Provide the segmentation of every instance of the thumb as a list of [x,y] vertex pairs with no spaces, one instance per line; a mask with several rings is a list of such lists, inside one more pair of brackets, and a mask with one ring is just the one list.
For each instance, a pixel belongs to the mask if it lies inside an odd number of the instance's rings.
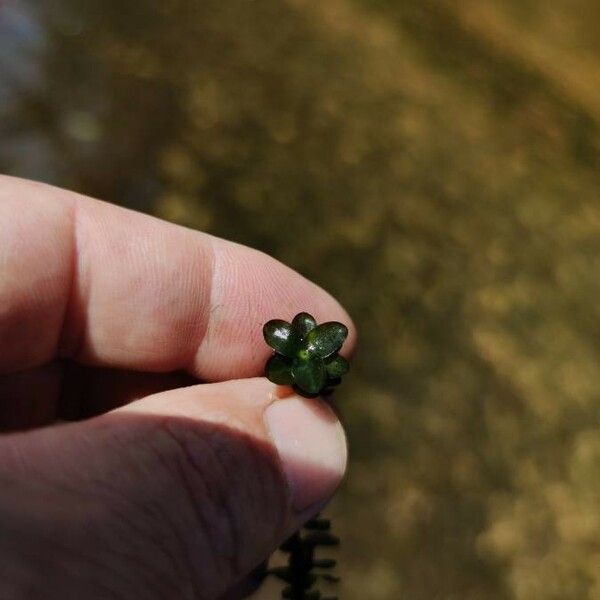
[[[343,430],[332,410],[325,403],[293,396],[277,398],[278,388],[263,379],[248,379],[174,390],[150,396],[91,420],[3,438],[0,444],[0,475],[49,487],[53,493],[35,492],[41,503],[35,519],[52,521],[39,528],[28,527],[28,536],[43,531],[44,540],[31,539],[37,553],[35,574],[28,573],[27,588],[32,589],[32,576],[43,573],[44,598],[52,598],[52,585],[64,598],[82,590],[87,598],[105,597],[107,591],[119,598],[160,598],[170,589],[168,597],[199,599],[219,597],[259,563],[288,536],[323,506],[339,483],[346,466],[346,444]],[[70,567],[68,580],[63,581],[60,573],[66,573],[62,551],[66,546],[68,562],[79,556],[87,557],[80,570]],[[39,556],[49,543],[53,565],[41,570]],[[57,501],[56,489],[64,495]]]

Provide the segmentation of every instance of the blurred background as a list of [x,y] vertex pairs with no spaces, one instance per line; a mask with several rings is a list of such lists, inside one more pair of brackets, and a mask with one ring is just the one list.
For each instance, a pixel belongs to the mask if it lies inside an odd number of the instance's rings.
[[[0,171],[43,180],[254,246],[271,254],[326,287],[349,309],[361,331],[361,345],[353,371],[337,395],[351,439],[350,476],[329,511],[342,538],[339,593],[343,600],[572,600],[600,600],[600,2],[591,0],[287,0],[0,0]],[[273,586],[262,598],[278,597]]]

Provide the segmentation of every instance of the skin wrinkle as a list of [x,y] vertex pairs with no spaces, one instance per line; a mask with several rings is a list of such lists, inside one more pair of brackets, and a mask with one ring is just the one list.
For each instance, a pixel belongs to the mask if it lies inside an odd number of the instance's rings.
[[[223,471],[216,458],[214,450],[208,441],[203,439],[204,453],[207,458],[203,458],[205,464],[198,464],[198,460],[194,458],[189,450],[187,458],[195,469],[199,472],[210,463],[212,478],[210,482],[205,481],[211,500],[210,508],[214,509],[208,519],[214,526],[209,528],[211,535],[213,550],[216,555],[227,558],[224,564],[229,564],[229,572],[235,572],[233,568],[235,549],[238,543],[235,533],[234,524],[227,506],[224,501],[224,490],[227,471]],[[195,444],[199,443],[199,436],[196,437]],[[201,502],[201,497],[196,499]]]
[[[194,480],[187,488],[194,506],[203,503],[203,509],[197,519],[204,519],[207,509],[216,513],[208,518],[213,525],[209,530],[212,540],[211,545],[222,559],[228,554],[231,573],[223,573],[219,579],[227,580],[233,575],[240,577],[243,573],[242,562],[247,567],[248,559],[240,560],[235,551],[240,545],[233,536],[239,536],[236,530],[233,514],[238,514],[227,502],[228,495],[225,490],[228,475],[235,466],[235,472],[247,472],[246,464],[240,465],[239,457],[243,456],[245,463],[248,455],[257,460],[257,448],[248,440],[250,452],[231,452],[228,445],[224,453],[220,453],[214,449],[222,447],[221,435],[213,433],[219,429],[208,430],[208,439],[205,435],[195,435],[193,430],[182,429],[169,427],[171,420],[167,420],[167,426],[175,438],[175,441],[187,455],[184,464],[186,480],[189,482],[188,468],[196,464],[197,456],[201,456],[204,463],[198,466],[201,481]],[[225,531],[214,526],[218,521],[227,527],[234,527],[226,538],[230,538],[226,544],[227,550],[218,548],[217,540],[212,535],[216,534],[221,542]],[[262,460],[261,469],[253,469],[253,476],[262,479],[259,474],[268,468],[268,479],[272,478],[277,471],[275,466],[265,466],[265,462],[273,461],[273,456],[269,451],[269,461]],[[204,478],[206,471],[217,475],[213,485],[208,485]],[[270,532],[267,537],[261,530],[262,535],[269,538],[264,547],[271,549],[275,544],[270,544],[275,534]],[[195,450],[189,451],[191,443]],[[230,439],[227,435],[225,442]],[[212,464],[217,461],[217,465]]]
[[[179,562],[172,553],[168,545],[164,543],[162,536],[152,534],[151,529],[147,531],[135,525],[136,519],[129,518],[115,509],[108,512],[114,521],[122,523],[124,531],[130,530],[137,535],[138,539],[149,539],[154,545],[157,550],[164,555],[174,572],[178,573],[178,577],[182,574]],[[131,560],[148,573],[157,577],[160,582],[166,582],[168,577],[161,577],[158,572],[156,565],[151,565],[144,561],[140,560],[140,553],[134,550],[130,552],[116,550],[117,546],[111,545],[111,553],[126,559]],[[143,503],[129,503],[136,509],[135,514],[147,512],[147,506]],[[175,584],[174,579],[170,584],[171,591],[180,592],[180,586]],[[121,540],[125,541],[128,537],[122,537]]]
[[209,249],[206,268],[210,275],[204,279],[209,283],[206,287],[205,292],[208,298],[208,310],[204,309],[205,318],[205,322],[203,326],[199,328],[198,336],[194,343],[190,345],[190,355],[186,360],[183,368],[191,375],[195,375],[199,373],[200,369],[198,359],[198,355],[203,343],[207,338],[214,312],[217,310],[219,305],[215,303],[213,297],[215,284],[216,262],[216,253],[214,241],[210,236],[206,236],[207,245]]
[[67,330],[67,323],[71,314],[73,313],[72,308],[75,304],[75,300],[79,278],[79,252],[78,223],[79,205],[77,199],[71,201],[70,218],[70,237],[71,241],[70,256],[70,270],[68,278],[68,287],[61,320],[61,327],[57,338],[55,355],[60,358],[70,356],[76,356],[82,343],[81,337],[81,333],[72,333],[69,340],[70,348],[66,347],[67,340],[65,338],[65,334]]
[[[183,481],[190,500],[190,505],[198,522],[202,525],[205,532],[206,540],[210,546],[208,556],[217,556],[222,557],[225,553],[215,536],[226,539],[225,548],[229,547],[228,560],[216,562],[216,567],[230,563],[229,555],[234,553],[236,543],[232,531],[231,515],[227,514],[223,519],[221,510],[224,506],[221,496],[223,486],[220,482],[210,486],[204,477],[204,470],[216,476],[214,481],[218,480],[216,468],[209,469],[198,466],[188,446],[188,442],[184,440],[179,432],[175,432],[176,428],[170,427],[170,419],[163,426],[163,430],[177,446],[178,450],[185,461],[183,465],[191,467],[195,474],[194,483],[200,482],[205,490],[209,490],[208,494],[199,499],[198,494],[194,492],[195,487],[190,481],[187,471],[183,466]],[[194,440],[195,445],[201,443],[203,447],[203,456],[214,463],[214,448],[199,434]],[[209,506],[213,509],[215,514],[208,518],[204,513],[207,507],[206,498],[209,498]],[[220,527],[216,527],[214,523],[221,523],[227,528],[227,532]],[[231,573],[221,573],[221,579],[226,580]],[[201,504],[198,500],[204,500]],[[238,573],[234,569],[232,573]]]
[[[36,470],[33,474],[37,483],[48,489],[56,490],[77,499],[75,505],[81,505],[89,502],[91,492],[97,498],[101,500],[100,505],[106,507],[115,505],[114,499],[124,496],[118,493],[118,488],[113,487],[97,477],[91,476],[89,471],[85,473],[85,477],[82,481],[85,490],[90,490],[90,493],[83,492],[78,487],[74,486],[71,478],[67,473],[61,482],[51,478],[44,473]],[[130,436],[129,443],[120,445],[126,448],[140,441],[140,435]],[[156,574],[156,565],[149,563],[143,569],[153,576]],[[131,553],[117,553],[132,558],[138,563],[137,555],[140,552],[133,549]],[[116,552],[114,546],[110,545],[107,549],[107,554],[113,556]],[[157,542],[148,537],[148,533],[144,531],[142,539],[150,539],[155,543]],[[131,504],[130,498],[122,497],[126,504]],[[171,471],[167,467],[164,472],[170,477]],[[133,511],[133,518],[129,521],[134,522],[137,512]],[[99,560],[93,566],[98,566],[104,564]],[[160,579],[159,583],[164,584],[163,579],[166,583],[167,577]],[[113,435],[116,442],[120,443],[118,437]],[[136,539],[135,537],[122,538],[127,540]],[[108,531],[114,532],[113,528],[109,526]],[[127,582],[132,583],[131,579],[127,577]],[[101,544],[95,549],[102,549]],[[111,564],[109,558],[106,564]],[[152,521],[156,516],[151,516]],[[135,531],[135,526],[130,528]],[[118,453],[122,457],[124,453]],[[32,465],[28,465],[30,471]]]
[[[275,451],[273,454],[273,463],[268,465],[271,471],[270,476],[274,482],[276,481],[275,485],[267,478],[259,478],[257,486],[254,479],[254,485],[249,486],[251,490],[255,491],[257,495],[255,500],[258,506],[268,506],[272,501],[273,495],[278,495],[277,501],[281,507],[286,507],[280,513],[280,519],[273,523],[273,533],[271,543],[273,549],[279,545],[276,532],[288,529],[291,518],[290,492],[287,480],[283,473],[283,468],[280,458]],[[252,468],[248,471],[255,474],[263,463],[257,454],[252,453],[250,456],[252,463]],[[265,410],[269,407],[266,405]]]
[[[249,485],[240,486],[244,493],[251,491],[256,487],[255,483],[258,479],[261,488],[266,489],[273,473],[269,461],[265,461],[263,456],[259,456],[259,452],[249,444],[250,448],[244,455],[247,462],[251,461],[256,468],[237,469],[242,479],[253,482]],[[272,501],[266,501],[261,504],[253,503],[247,495],[242,506],[242,510],[237,510],[229,504],[234,500],[231,496],[226,494],[222,502],[227,509],[227,513],[232,525],[232,534],[234,542],[243,538],[239,532],[244,529],[239,523],[254,523],[254,511],[250,510],[248,515],[243,513],[243,509],[252,506],[264,507],[270,505]],[[217,429],[211,438],[210,446],[215,449],[215,456],[220,465],[223,472],[229,472],[228,463],[235,464],[239,462],[233,454],[229,445],[220,441],[214,444],[215,439],[222,436]],[[279,505],[286,508],[276,511],[284,520],[289,508],[285,499]],[[265,521],[260,523],[258,534],[272,539],[273,535],[265,536]],[[242,570],[239,563],[242,563],[241,556],[238,556],[238,564],[233,563],[236,573],[240,574]],[[274,452],[268,458],[276,463],[279,459]],[[243,548],[243,544],[236,542],[234,548]],[[270,499],[274,498],[272,494],[266,496]],[[282,488],[275,485],[276,490]],[[268,476],[264,473],[269,470]]]
[[[160,536],[156,536],[151,533],[152,527],[147,531],[139,529],[133,525],[136,520],[140,508],[146,513],[153,505],[156,509],[162,506],[160,502],[152,504],[141,502],[132,503],[130,498],[118,493],[118,487],[114,487],[97,477],[90,477],[85,484],[90,484],[96,491],[103,490],[106,494],[107,500],[102,502],[102,506],[114,506],[114,499],[122,497],[126,505],[134,506],[135,510],[129,512],[134,516],[128,520],[123,516],[121,520],[126,527],[140,533],[142,539],[149,539],[159,551],[162,550],[169,560],[178,567],[180,563],[161,541]],[[173,588],[179,594],[182,588],[174,582],[168,583],[168,577],[157,576],[157,565],[138,560],[139,551],[133,548],[131,552],[123,552],[117,553],[127,558],[131,558],[146,572],[164,588],[165,584]],[[171,465],[167,464],[162,453],[152,450],[165,467],[164,476],[172,477]],[[155,514],[148,513],[149,521],[155,528],[156,522],[165,523],[160,511]],[[140,439],[136,436],[125,447],[132,444],[138,445],[138,441],[144,441],[144,435]],[[176,526],[172,525],[172,532],[178,542],[180,538]],[[115,549],[112,545],[109,550],[110,555],[115,553]],[[65,488],[70,490],[77,495],[77,490],[73,488]],[[116,515],[121,514],[115,507]],[[181,545],[181,550],[185,552],[185,547]],[[165,598],[172,598],[172,595],[166,595]],[[155,583],[151,587],[155,591]],[[85,497],[85,495],[79,493],[80,496]],[[181,571],[177,567],[175,571]],[[123,453],[118,454],[122,457]]]
[[[213,447],[214,438],[211,437],[209,442],[202,435],[202,440],[203,446],[205,446],[210,449],[214,448]],[[176,434],[175,433],[176,437],[174,441],[178,444],[177,449],[178,447],[176,457],[179,453],[180,451],[179,447],[180,448],[179,444],[181,444],[180,439],[180,435]],[[126,445],[134,444],[136,443],[136,439],[140,440],[140,437],[140,436],[135,435],[135,439],[130,439],[128,444]],[[92,486],[96,488],[94,489],[99,489],[96,486],[98,482],[94,479],[90,479],[89,482],[94,485]],[[187,465],[192,464],[193,458],[186,458],[185,460],[185,464]],[[223,466],[222,466],[217,469],[212,468],[209,472],[216,472],[222,469],[227,467]],[[173,472],[171,468],[170,469],[171,465],[167,465],[166,473],[168,474]],[[198,598],[208,597],[205,591],[204,593],[198,596]],[[164,453],[162,452],[158,452],[159,456],[164,459]],[[202,452],[201,452],[205,457],[206,455],[205,448],[202,448]],[[185,440],[183,443],[184,449],[187,448],[187,443]],[[149,438],[149,436],[143,435],[141,439]],[[202,500],[206,501],[206,496],[203,496]],[[165,431],[161,428],[159,428],[160,431]],[[251,454],[255,455],[255,452],[251,452]],[[76,493],[77,493],[76,490],[72,490]],[[155,430],[155,427],[151,428]],[[202,480],[204,481],[204,479],[202,476]],[[219,496],[215,496],[216,499]],[[110,492],[112,498],[112,491],[111,493]],[[230,457],[233,458],[235,457]]]
[[[152,591],[156,589],[156,584],[163,588],[167,578],[158,576],[155,564],[148,563],[140,559],[141,554],[133,548],[131,552],[121,551],[118,550],[119,546],[110,542],[106,550],[107,559],[106,563],[111,565],[111,569],[115,564],[121,565],[121,561],[112,561],[113,556],[117,556],[124,557],[131,560],[145,572],[150,575],[149,579],[154,581],[151,586]],[[90,483],[100,486],[96,490],[100,489],[108,492],[107,494],[108,502],[102,504],[102,506],[107,507],[114,505],[113,499],[118,498],[120,494],[115,494],[116,489],[96,479],[91,479]],[[82,492],[77,488],[63,485],[61,489],[76,497],[87,500],[89,495]],[[128,519],[122,518],[121,521],[126,527],[124,528],[132,530],[137,533],[136,528],[133,524],[136,519]],[[130,571],[128,568],[121,578],[127,585],[136,584],[138,580],[129,578]],[[99,557],[96,560],[88,559],[89,563],[95,566],[104,564]],[[107,527],[111,534],[115,534],[115,530],[111,527]],[[113,519],[118,512],[109,511]],[[179,591],[179,587],[172,583],[171,586],[177,591]],[[123,540],[127,541],[137,538],[123,537]],[[143,539],[148,537],[148,532],[143,532]],[[103,544],[97,544],[96,550],[101,549]],[[100,578],[101,587],[105,587],[103,583],[104,578]],[[92,569],[89,573],[95,573],[97,569]],[[55,485],[51,485],[56,489],[60,489]],[[131,501],[125,500],[129,503]]]
[[[202,594],[200,590],[197,576],[198,570],[198,566],[195,567],[190,553],[189,544],[185,541],[185,537],[180,534],[178,527],[175,526],[169,518],[173,532],[182,549],[185,558],[184,559],[187,565],[189,578],[194,594],[194,598],[201,598]],[[179,475],[179,480],[188,496],[192,498],[191,505],[194,504],[193,498],[194,494],[185,472],[185,468],[181,461],[177,461],[175,468]],[[201,531],[203,532],[205,538],[208,539],[208,527],[205,520],[200,520],[200,515],[201,511],[198,509],[194,510],[192,505],[192,511]],[[217,570],[217,566],[213,564],[215,572]]]
[[[151,455],[156,457],[159,462],[164,468],[164,475],[172,479],[173,473],[170,465],[165,458],[164,454],[150,443],[151,435],[147,435],[142,432],[136,439],[130,441],[127,445],[131,446],[131,444],[135,445],[137,450],[142,442],[150,451]],[[179,533],[177,527],[170,517],[169,511],[158,510],[158,518],[160,522],[168,522],[174,535],[180,540]],[[134,505],[143,509],[146,513],[149,507],[146,502],[138,502]],[[149,522],[155,522],[157,515],[148,512]],[[174,563],[177,562],[174,556],[165,551],[170,557]],[[162,506],[159,502],[154,505],[157,510]],[[158,429],[163,434],[162,428],[155,426],[152,430]],[[169,484],[168,489],[174,489]],[[153,541],[158,544],[158,538]],[[169,515],[165,518],[165,513]]]
[[[151,524],[158,522],[167,524],[177,543],[181,549],[188,564],[188,574],[193,573],[187,549],[177,527],[172,518],[170,510],[165,510],[161,503],[157,503],[154,505],[148,506],[147,502],[132,502],[135,509],[133,514],[144,513],[148,516],[148,522]],[[158,549],[166,555],[175,570],[179,575],[183,575],[183,571],[179,561],[173,553],[169,545],[164,543],[163,535],[154,535],[152,532],[152,526],[147,532],[141,529],[138,530],[142,537],[149,536]],[[159,460],[165,467],[167,462],[163,460],[162,456],[159,456]],[[151,507],[155,507],[156,515],[149,510]],[[167,473],[172,474],[167,469]]]
[[[41,598],[48,594],[49,583],[45,577],[42,581],[30,582],[30,587],[24,597],[27,598]],[[130,597],[118,593],[116,589],[107,585],[103,577],[98,577],[93,581],[93,585],[99,590],[108,593],[110,597],[116,600],[126,600]],[[39,554],[34,552],[22,551],[21,554],[26,560],[33,560],[34,562],[39,558]],[[67,559],[70,554],[76,559],[81,559],[82,555],[78,553],[71,553],[69,549],[63,546],[62,549],[67,551]],[[57,549],[61,549],[61,545],[57,545]],[[20,591],[18,582],[16,588]],[[70,577],[77,577],[74,573]],[[72,564],[76,564],[72,558]],[[94,562],[86,561],[94,565]],[[85,565],[85,558],[83,556]],[[87,572],[94,572],[93,570]]]
[[[67,565],[71,565],[86,564],[92,567],[82,571],[88,575],[93,574],[94,579],[99,579],[93,583],[104,588],[104,580],[111,578],[102,576],[103,570],[106,570],[108,562],[106,564],[95,555],[82,552],[81,548],[74,549],[68,544],[63,541],[63,537],[54,535],[51,539],[45,540],[43,535],[41,541],[48,544],[55,551],[46,552],[42,558],[36,551],[40,548],[40,541],[35,542],[31,552],[24,548],[20,548],[21,556],[28,557],[45,565],[46,556],[51,555],[61,556],[62,564]],[[118,575],[124,581],[131,583],[131,579],[122,576],[118,571],[114,569],[114,563],[111,563],[110,576]]]
[[[255,376],[261,373],[269,352],[258,332],[262,331],[262,324],[267,318],[266,306],[288,305],[291,292],[286,288],[290,278],[287,269],[264,253],[232,243],[218,245],[214,239],[214,264],[211,303],[212,309],[204,343],[199,346],[196,361],[214,381],[229,378],[223,369],[236,371],[236,377]],[[227,365],[217,358],[227,354]],[[258,352],[265,360],[255,362]]]
[[[196,574],[198,569],[194,568],[194,564],[190,556],[189,545],[185,540],[185,535],[181,535],[178,527],[173,521],[170,514],[165,514],[166,518],[176,539],[179,543],[185,557],[185,561],[188,566],[188,573],[191,584],[197,597],[201,597],[200,591],[198,587]],[[200,529],[204,534],[204,540],[209,540],[209,528],[206,521],[201,516],[200,511],[194,511],[192,491],[188,486],[189,484],[186,476],[184,472],[183,460],[178,453],[178,460],[174,461],[175,469],[179,475],[178,483],[182,484],[191,498],[192,503],[190,507]],[[158,460],[162,465],[167,473],[172,474],[172,465],[168,464],[162,452],[153,449]],[[199,536],[194,539],[198,540]]]
[[[239,525],[237,521],[235,509],[230,504],[233,500],[232,495],[227,493],[227,485],[218,488],[219,496],[218,501],[225,513],[225,524],[229,529],[230,550],[227,554],[227,558],[230,566],[231,573],[235,576],[240,575],[242,571],[241,564],[241,558],[237,549],[243,548],[242,539]],[[224,474],[230,471],[229,466],[222,461],[220,456],[223,444],[219,440],[215,445],[215,440],[217,436],[216,432],[213,432],[208,443],[212,450],[215,462],[218,466],[219,472]],[[250,447],[250,454],[252,450]]]
[[[210,300],[213,272],[212,266],[213,258],[213,246],[209,237],[205,236],[204,241],[194,248],[194,253],[190,260],[186,260],[186,268],[178,272],[178,282],[181,287],[180,297],[171,299],[171,305],[180,304],[181,298],[193,298],[194,304],[188,307],[183,316],[173,327],[179,339],[184,341],[179,364],[173,366],[179,369],[186,369],[191,374],[198,373],[198,369],[190,370],[190,358],[196,355],[198,347],[203,343],[210,316]],[[170,286],[172,282],[162,282],[165,287],[164,296],[169,297],[169,289],[165,286]],[[201,282],[200,290],[195,290],[197,282]],[[155,280],[160,281],[164,278],[157,276]],[[197,232],[196,236],[204,236],[203,234]],[[172,307],[167,306],[167,311]],[[170,330],[168,335],[172,335]]]
[[[202,511],[197,508],[196,504],[203,504],[204,508],[211,507],[216,509],[217,505],[212,490],[203,477],[196,478],[195,484],[202,487],[202,493],[194,493],[194,487],[190,485],[189,478],[187,474],[186,465],[189,469],[190,459],[177,434],[173,434],[172,430],[167,426],[171,419],[167,417],[158,422],[160,433],[167,436],[168,444],[174,444],[176,449],[174,465],[179,475],[178,483],[182,483],[186,488],[189,508],[198,524],[204,533],[203,539],[208,544],[208,548],[201,548],[197,555],[206,556],[215,556],[219,554],[210,551],[218,547],[213,537],[213,528],[209,525],[216,522],[214,515],[209,518]],[[153,447],[152,451],[168,473],[172,473],[172,465],[165,457],[165,453]],[[202,440],[206,456],[211,453],[211,449]],[[212,567],[215,572],[220,565],[217,561]],[[195,536],[195,541],[200,542],[200,536]],[[195,574],[198,569],[193,569],[190,574]],[[217,515],[218,510],[214,510]]]
[[[118,492],[118,488],[114,487],[99,479],[93,478],[90,483],[107,492],[108,501],[103,505],[108,507],[110,516],[123,524],[125,530],[131,530],[138,535],[138,539],[149,539],[171,564],[175,571],[180,571],[179,562],[171,551],[168,545],[164,543],[163,536],[154,534],[151,527],[146,530],[136,525],[137,518],[127,518],[126,513],[136,515],[145,513],[149,523],[154,523],[158,515],[159,522],[164,522],[162,511],[158,510],[160,503],[150,505],[146,502],[137,502],[130,498],[123,497],[123,494]],[[139,561],[139,552],[134,549],[130,552],[117,552],[112,545],[110,552],[126,558],[131,558],[147,572],[154,576],[157,572],[157,565]],[[132,506],[134,510],[128,508],[124,511],[115,506],[112,499],[122,497],[126,507]],[[157,514],[154,514],[148,510],[153,506]],[[172,587],[179,592],[179,587],[172,583]],[[132,539],[126,535],[123,540]],[[115,510],[109,510],[113,505]]]
[[[192,252],[183,269],[177,269],[173,274],[169,273],[170,261],[175,261],[175,265],[185,262],[175,234],[176,226],[164,224],[168,228],[164,233],[159,219],[144,223],[145,232],[124,246],[127,250],[124,260],[128,261],[132,274],[140,273],[139,284],[132,278],[131,285],[143,287],[149,281],[154,281],[158,288],[152,291],[151,300],[143,299],[146,307],[163,315],[154,320],[149,313],[145,315],[148,323],[158,322],[166,329],[153,332],[154,339],[143,337],[142,341],[160,347],[177,339],[176,349],[180,354],[160,371],[184,369],[191,374],[198,374],[195,358],[204,341],[211,311],[209,307],[213,275],[214,246],[212,238],[202,233],[181,229],[190,237]],[[90,263],[97,239],[115,239],[115,232],[107,230],[103,236],[97,233],[106,227],[105,220],[113,218],[107,205],[99,201],[76,198],[72,203],[74,207],[70,219],[72,231],[70,291],[63,310],[62,327],[57,348],[58,355],[86,363],[95,362],[95,353],[88,325],[95,326],[94,335],[98,332],[98,323],[91,319],[94,308],[106,309],[107,294],[112,290],[101,290],[105,294],[99,298],[103,304],[94,305],[93,286],[89,276],[96,268]],[[177,315],[177,311],[172,308],[177,301],[173,294],[176,285],[180,289],[179,298],[192,300],[185,308],[184,313],[169,325],[169,314]],[[125,357],[131,350],[127,338],[111,342],[111,352]],[[163,360],[161,352],[137,345],[135,349],[136,355]],[[85,222],[79,216],[83,202],[88,203]],[[164,257],[156,252],[157,238],[159,247],[166,250]],[[133,222],[141,217],[132,211],[123,211],[130,214]],[[153,298],[164,298],[152,307]],[[95,235],[87,232],[92,227],[96,228]],[[116,260],[109,252],[107,260]],[[201,241],[196,236],[204,236]]]
[[222,270],[221,265],[222,253],[217,250],[213,239],[209,237],[211,262],[210,260],[210,268],[209,305],[208,315],[202,336],[197,342],[195,349],[192,355],[188,369],[189,373],[199,373],[202,362],[203,342],[212,338],[214,330],[218,322],[220,311],[224,305],[221,301],[220,277]]
[[[156,564],[152,564],[142,558],[144,554],[145,547],[139,551],[119,551],[115,549],[117,545],[111,545],[109,553],[112,561],[112,557],[116,556],[125,560],[114,561],[120,564],[126,565],[128,571],[139,572],[145,573],[144,579],[147,583],[148,588],[155,592],[160,589],[161,596],[165,598],[174,598],[173,593],[177,594],[176,598],[182,598],[181,594],[182,588],[179,581],[172,577],[167,576],[159,571]],[[161,545],[155,542],[155,548],[161,551]],[[135,528],[129,526],[129,528],[135,532]],[[128,568],[133,565],[133,569]],[[178,572],[176,567],[175,572]]]
[[[163,523],[170,520],[169,511],[158,510],[162,507],[160,502],[148,505],[148,502],[132,502],[131,498],[123,497],[125,504],[135,507],[131,514],[136,515],[142,512],[147,513],[149,522],[155,526],[156,522]],[[152,527],[147,531],[137,528],[133,525],[135,518],[129,519],[130,527],[140,534],[141,539],[149,539],[159,551],[163,553],[173,565],[176,572],[181,573],[180,562],[172,553],[168,545],[163,543],[162,535],[152,535]],[[124,495],[118,493],[118,487],[111,486],[104,481],[93,477],[89,482],[109,492],[108,496],[109,500],[105,505],[112,506],[111,498],[117,498]],[[131,554],[123,553],[120,555],[133,557],[136,562],[144,567],[144,570],[155,576],[158,567],[154,564],[140,562],[137,556],[138,552],[134,550]],[[170,529],[181,549],[185,554],[185,548],[175,525],[170,523]],[[172,471],[160,452],[156,452],[158,459],[165,467],[165,476],[172,477]],[[124,448],[134,443],[137,447],[139,441],[144,442],[144,435],[138,440],[131,440]],[[170,584],[176,592],[181,593],[181,587],[174,582]],[[156,508],[156,515],[148,511],[150,507]],[[158,580],[164,583],[169,578],[165,577]],[[123,516],[122,523],[129,524]],[[168,595],[164,598],[172,598],[172,595]],[[117,511],[117,515],[121,514]]]

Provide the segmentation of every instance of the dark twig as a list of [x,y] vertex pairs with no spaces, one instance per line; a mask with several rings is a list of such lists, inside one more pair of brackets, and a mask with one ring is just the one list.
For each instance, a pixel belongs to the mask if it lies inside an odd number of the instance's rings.
[[312,588],[318,581],[335,582],[340,580],[330,572],[336,565],[336,561],[332,559],[315,557],[315,550],[320,547],[330,547],[339,545],[339,539],[330,532],[331,524],[329,520],[318,517],[306,523],[303,529],[290,537],[280,548],[285,553],[289,555],[287,565],[268,569],[267,574],[273,575],[288,584],[282,591],[282,598],[290,600],[338,600],[333,596],[323,596],[319,590]]

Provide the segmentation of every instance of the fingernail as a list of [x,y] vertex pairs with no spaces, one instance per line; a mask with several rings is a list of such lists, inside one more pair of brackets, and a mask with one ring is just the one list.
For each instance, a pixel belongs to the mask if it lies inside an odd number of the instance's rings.
[[298,512],[329,498],[338,486],[345,472],[347,459],[346,437],[339,421],[329,406],[319,400],[306,399],[294,396],[281,400],[277,400],[268,407],[265,413],[265,420],[272,439],[278,451],[291,494],[292,505]]

